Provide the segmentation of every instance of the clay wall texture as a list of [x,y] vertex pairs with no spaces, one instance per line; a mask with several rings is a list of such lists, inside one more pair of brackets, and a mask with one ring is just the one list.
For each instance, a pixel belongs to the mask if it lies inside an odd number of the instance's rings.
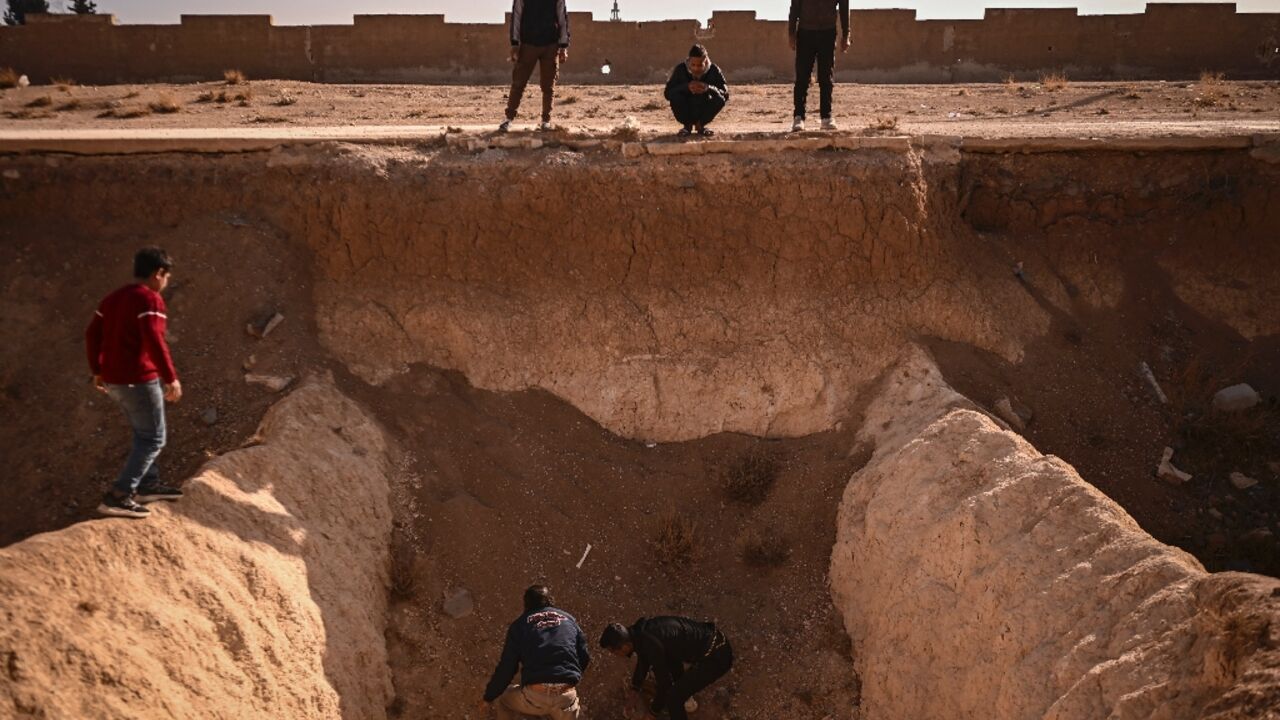
[[[118,25],[111,15],[47,15],[30,17],[27,25],[0,29],[0,67],[14,67],[39,83],[58,76],[96,84],[135,82],[215,80],[227,69],[238,68],[252,78],[334,82],[496,83],[508,79],[506,25],[446,23],[443,15],[356,15],[352,25],[276,26],[268,15],[183,15],[179,25]],[[852,12],[852,49],[837,60],[837,79],[861,82],[958,82],[999,80],[1011,74],[1025,79],[1046,72],[1064,72],[1073,80],[1196,78],[1202,71],[1222,72],[1231,79],[1280,79],[1280,13],[1237,13],[1234,3],[1198,4],[1148,4],[1143,14],[1080,16],[1075,9],[988,9],[981,20],[916,20],[914,10],[859,10]],[[780,81],[791,77],[793,61],[785,37],[785,22],[758,20],[754,11],[717,11],[705,28],[696,19],[640,23],[595,21],[590,13],[571,13],[572,51],[561,77],[567,82],[636,83],[662,81],[696,39],[705,43],[732,82]],[[612,65],[609,76],[599,72],[606,60]]]

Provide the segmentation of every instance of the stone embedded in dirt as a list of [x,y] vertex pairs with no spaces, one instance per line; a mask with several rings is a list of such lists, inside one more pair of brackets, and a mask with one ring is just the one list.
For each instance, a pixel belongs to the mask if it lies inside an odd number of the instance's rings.
[[1232,472],[1229,477],[1232,485],[1237,489],[1244,490],[1257,485],[1259,481],[1240,472]]
[[242,366],[243,370],[247,372],[251,371],[256,365],[257,361],[256,355],[251,355],[247,359],[243,361]]
[[264,339],[285,319],[282,314],[275,312],[263,323],[255,323],[251,322],[246,325],[246,332],[251,336],[260,339]]
[[218,420],[219,416],[216,407],[209,407],[201,413],[201,420],[207,425],[214,425]]
[[3,177],[6,179],[15,180],[20,179],[21,175],[20,171],[15,169],[8,169],[3,172]]
[[1209,508],[1208,514],[1212,517],[1217,520],[1223,520],[1224,518],[1223,513],[1215,508]]
[[250,373],[245,375],[245,381],[250,384],[254,384],[263,385],[273,392],[279,392],[285,389],[293,382],[294,378],[290,376],[280,376]]
[[464,588],[458,588],[448,597],[443,601],[442,610],[453,619],[459,619],[471,615],[474,610],[474,601],[470,591]]
[[1273,541],[1274,535],[1270,529],[1265,527],[1258,527],[1241,536],[1240,541],[1245,544],[1269,545]]
[[1173,484],[1178,485],[1188,481],[1192,478],[1191,474],[1184,472],[1175,467],[1171,462],[1174,452],[1173,448],[1165,446],[1161,461],[1156,472],[1157,477]]
[[17,83],[18,87],[23,88],[29,87],[31,83],[29,77],[25,74],[20,76]]
[[1248,409],[1258,404],[1261,400],[1260,395],[1248,384],[1242,383],[1219,390],[1214,396],[1211,407],[1216,411],[1223,412],[1234,412]]
[[1022,411],[1014,406],[1013,402],[1007,397],[1001,397],[995,401],[995,409],[1000,418],[1004,420],[1014,429],[1020,432],[1024,431],[1031,415],[1030,410]]
[[1280,478],[1280,461],[1272,461],[1268,463],[1269,470],[1276,476]]

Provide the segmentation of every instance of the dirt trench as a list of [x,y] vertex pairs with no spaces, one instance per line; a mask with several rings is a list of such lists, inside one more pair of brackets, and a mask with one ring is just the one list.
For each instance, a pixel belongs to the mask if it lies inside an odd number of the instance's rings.
[[[458,154],[442,148],[333,147],[226,156],[4,158],[0,200],[6,350],[0,358],[5,413],[30,419],[0,428],[0,447],[14,460],[13,503],[0,511],[6,543],[85,518],[124,444],[112,409],[84,391],[78,335],[95,299],[119,282],[111,273],[141,241],[163,244],[182,259],[170,304],[177,359],[187,377],[189,400],[174,410],[170,473],[178,478],[249,437],[273,395],[244,381],[245,370],[295,376],[326,368],[392,438],[394,518],[387,644],[395,690],[391,716],[463,717],[479,692],[523,585],[545,579],[594,632],[606,620],[669,610],[720,616],[739,640],[740,670],[706,705],[706,717],[856,717],[864,657],[826,587],[841,494],[870,451],[853,434],[877,384],[914,341],[929,345],[949,383],[989,410],[1002,395],[1034,411],[1023,433],[1042,451],[1061,455],[1158,539],[1192,552],[1209,566],[1277,573],[1274,550],[1257,531],[1277,532],[1277,392],[1280,169],[1249,150],[1000,154],[964,152],[948,144],[917,144],[906,150],[629,159],[563,150]],[[778,462],[773,489],[757,506],[727,496],[723,479],[741,459],[762,452]],[[677,512],[695,526],[695,553],[674,568],[655,559],[654,540]],[[1266,400],[1243,416],[1224,419],[1206,408],[1218,384],[1251,382]],[[597,717],[615,717],[622,666],[602,657],[586,695]],[[1197,479],[1175,488],[1151,477],[1165,444]],[[441,600],[461,587],[472,593],[474,614],[455,621],[439,612]],[[747,562],[749,546],[763,539],[781,542],[787,556],[777,564]],[[265,341],[248,337],[243,324],[278,310],[287,321]],[[1145,360],[1174,401],[1160,404],[1135,370]],[[1261,481],[1245,492],[1228,484],[1233,470]],[[595,548],[581,570],[574,565],[587,542]]]

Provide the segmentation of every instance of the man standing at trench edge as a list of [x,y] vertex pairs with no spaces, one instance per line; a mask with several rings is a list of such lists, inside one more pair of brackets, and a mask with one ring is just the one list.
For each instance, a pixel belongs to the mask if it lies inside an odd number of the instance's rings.
[[161,484],[156,462],[166,440],[165,401],[179,402],[183,391],[166,342],[167,308],[161,293],[171,280],[172,261],[162,248],[149,247],[138,251],[134,259],[134,282],[115,291],[102,300],[86,331],[86,348],[94,386],[119,403],[133,431],[132,448],[124,467],[97,509],[103,515],[133,518],[145,518],[150,512],[142,503],[181,498],[181,490]]
[[795,53],[794,117],[792,131],[797,132],[805,130],[807,95],[816,60],[820,93],[820,112],[823,131],[838,129],[832,117],[834,56],[834,51],[837,40],[837,15],[839,19],[840,32],[839,41],[841,52],[847,52],[850,43],[849,14],[849,0],[791,0],[788,23],[789,45]]
[[550,120],[559,64],[567,60],[570,40],[569,22],[565,0],[514,0],[510,28],[511,51],[510,60],[514,65],[512,82],[505,119],[499,126],[499,132],[507,132],[516,116],[526,87],[535,65],[539,66],[542,107],[540,130],[547,131],[553,129]]

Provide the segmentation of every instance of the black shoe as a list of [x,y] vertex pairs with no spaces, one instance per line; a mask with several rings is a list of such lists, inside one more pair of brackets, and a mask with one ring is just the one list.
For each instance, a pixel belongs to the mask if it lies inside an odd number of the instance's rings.
[[148,503],[163,500],[176,500],[182,497],[183,493],[180,489],[157,483],[155,484],[145,485],[139,486],[134,498],[138,503]]
[[96,510],[101,514],[107,516],[134,518],[144,518],[150,516],[150,511],[129,497],[119,498],[113,493],[107,493],[104,497],[102,502]]
[[698,135],[705,137],[710,137],[715,135],[715,131],[705,127],[698,131]]
[[683,126],[677,133],[677,137],[686,137],[690,136],[692,131],[690,126]]

